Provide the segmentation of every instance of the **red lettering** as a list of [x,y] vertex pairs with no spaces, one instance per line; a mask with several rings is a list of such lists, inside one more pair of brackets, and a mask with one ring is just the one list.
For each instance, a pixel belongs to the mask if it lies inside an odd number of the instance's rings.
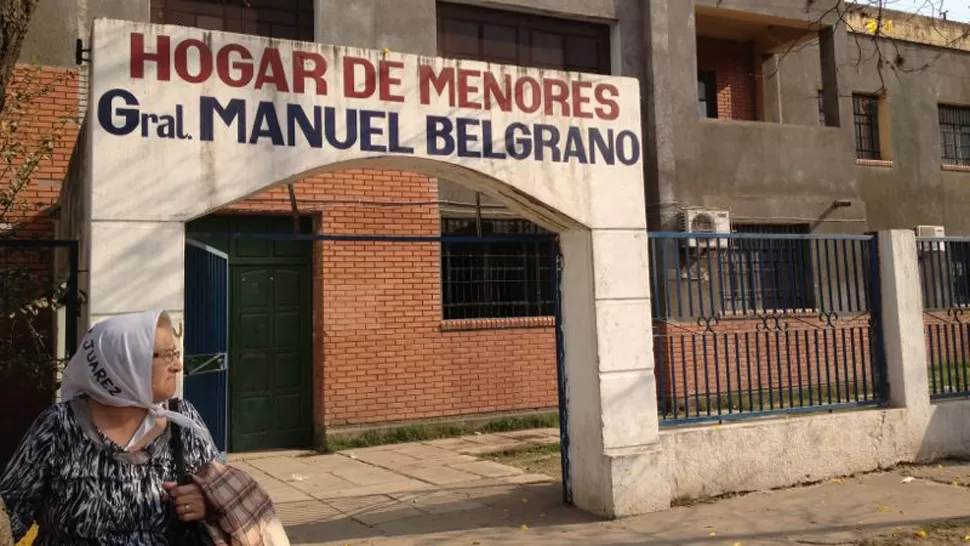
[[279,50],[275,48],[266,48],[262,56],[255,83],[255,89],[261,89],[267,84],[271,84],[275,86],[278,91],[285,92],[289,91],[289,88]]
[[421,65],[419,69],[419,78],[420,96],[421,104],[426,105],[430,104],[430,87],[434,89],[435,93],[439,96],[443,95],[447,90],[448,104],[453,107],[455,104],[455,85],[454,87],[455,74],[453,68],[443,68],[440,74],[436,75],[432,66],[425,65]]
[[395,102],[404,102],[404,98],[402,95],[392,94],[392,87],[396,87],[401,84],[401,80],[391,75],[391,69],[401,69],[405,66],[402,62],[392,61],[382,61],[379,62],[380,80],[380,87],[379,96],[382,101]]
[[568,101],[569,93],[569,86],[565,81],[554,79],[543,79],[545,109],[544,110],[545,115],[554,115],[554,105],[560,104],[560,112],[562,116],[570,116],[570,110]]
[[509,74],[504,75],[504,82],[501,86],[493,73],[487,71],[484,75],[485,81],[484,96],[485,94],[484,102],[485,108],[491,110],[494,102],[501,110],[507,112],[511,110],[512,104],[512,89],[511,78]]
[[313,52],[293,51],[293,91],[296,93],[305,93],[306,79],[310,79],[315,83],[316,95],[327,95],[327,84],[324,78],[327,70],[327,61],[322,55]]
[[[196,39],[188,39],[181,42],[176,46],[174,54],[174,60],[175,70],[179,77],[185,81],[191,83],[200,83],[205,81],[211,77],[213,65],[212,53],[208,45],[201,41]],[[194,75],[189,73],[188,64],[188,52],[193,46],[198,52],[198,65],[199,69],[198,73]]]
[[472,99],[478,96],[479,88],[475,85],[468,78],[481,77],[481,71],[458,69],[458,107],[463,108],[481,109],[481,103],[475,101]]
[[157,36],[156,41],[156,53],[152,54],[145,51],[144,35],[140,33],[132,33],[130,41],[131,48],[130,63],[130,70],[131,78],[139,79],[144,78],[145,68],[145,63],[150,61],[156,63],[156,78],[160,81],[168,81],[170,77],[170,38],[166,36]]
[[[344,95],[349,98],[368,98],[374,95],[376,87],[376,72],[374,67],[368,59],[353,57],[345,57],[344,62]],[[364,69],[364,85],[363,90],[357,91],[356,76],[358,66]]]
[[595,109],[596,116],[604,120],[614,120],[618,118],[619,114],[619,108],[617,102],[612,99],[619,95],[618,89],[613,84],[600,84],[595,87],[594,93],[596,100],[601,106]]
[[[244,46],[237,44],[229,44],[219,50],[216,60],[216,68],[218,76],[223,82],[232,87],[242,87],[249,84],[252,80],[254,73],[252,62],[242,62],[245,61],[252,61],[252,55]],[[239,58],[243,61],[231,61],[229,56],[233,53],[239,53]],[[237,72],[239,77],[234,77],[233,71]]]
[[[518,109],[524,113],[530,114],[535,112],[540,108],[542,100],[541,87],[537,80],[529,76],[525,76],[517,81],[515,85],[515,103]],[[527,102],[526,93],[526,88],[527,84],[531,88],[528,99],[532,102]]]
[[583,106],[590,103],[590,98],[587,96],[583,96],[583,91],[592,88],[592,83],[588,81],[574,81],[572,84],[572,106],[573,116],[580,118],[594,118],[592,112],[586,111],[583,110]]

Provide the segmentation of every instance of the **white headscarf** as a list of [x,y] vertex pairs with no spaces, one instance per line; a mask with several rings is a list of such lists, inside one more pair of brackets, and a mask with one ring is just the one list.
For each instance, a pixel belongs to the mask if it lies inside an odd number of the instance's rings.
[[104,405],[116,407],[140,407],[148,410],[148,415],[125,448],[129,448],[137,443],[154,429],[158,418],[164,417],[178,425],[204,432],[203,428],[183,414],[168,411],[163,403],[155,403],[152,384],[155,335],[160,318],[169,316],[164,311],[146,311],[144,312],[114,316],[98,323],[88,331],[64,372],[62,387],[62,399],[69,400],[81,394],[85,394]]

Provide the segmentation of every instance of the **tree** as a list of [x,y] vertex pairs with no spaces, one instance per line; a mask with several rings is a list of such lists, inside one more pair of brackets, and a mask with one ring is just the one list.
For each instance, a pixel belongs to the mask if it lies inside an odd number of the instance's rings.
[[5,108],[6,91],[12,77],[29,25],[30,19],[40,0],[0,0],[0,112]]

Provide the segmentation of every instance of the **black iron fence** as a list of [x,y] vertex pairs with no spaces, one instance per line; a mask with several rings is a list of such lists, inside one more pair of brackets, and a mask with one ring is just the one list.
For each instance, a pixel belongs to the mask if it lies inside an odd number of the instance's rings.
[[917,247],[924,316],[924,332],[927,348],[929,384],[932,399],[970,396],[970,383],[968,370],[970,358],[970,238],[917,238]]
[[678,233],[649,233],[654,323],[653,327],[659,406],[662,422],[673,423],[734,418],[772,413],[827,410],[875,404],[884,400],[887,389],[879,325],[877,264],[874,237],[795,234],[734,233],[722,235]]

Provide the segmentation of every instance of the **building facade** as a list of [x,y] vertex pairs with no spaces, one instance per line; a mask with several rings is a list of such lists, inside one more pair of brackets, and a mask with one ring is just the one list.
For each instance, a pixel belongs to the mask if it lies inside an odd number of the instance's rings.
[[[801,0],[678,0],[474,1],[286,0],[239,2],[232,0],[47,0],[39,6],[22,53],[23,62],[38,61],[46,74],[62,75],[56,91],[39,100],[36,121],[42,126],[65,108],[82,118],[87,108],[86,66],[75,63],[76,39],[87,40],[92,20],[103,17],[536,68],[636,77],[641,81],[647,225],[654,231],[704,230],[703,219],[721,214],[727,219],[713,227],[727,232],[859,234],[881,229],[944,226],[947,235],[970,235],[970,220],[961,208],[970,195],[970,85],[965,77],[970,50],[966,26],[895,13],[883,15],[894,27],[877,27],[882,39],[869,30],[878,15],[854,10],[842,19],[825,6]],[[555,411],[556,404],[555,254],[544,246],[517,242],[464,246],[426,243],[254,242],[224,237],[233,232],[398,236],[546,234],[492,197],[470,191],[452,180],[400,170],[352,169],[317,175],[256,195],[186,224],[188,234],[227,253],[230,259],[230,362],[245,362],[255,332],[274,331],[271,373],[258,365],[230,373],[230,449],[239,450],[306,446],[336,431],[419,421]],[[77,131],[68,128],[35,186],[25,193],[41,234],[54,231],[59,191]],[[759,299],[782,289],[758,286]]]

